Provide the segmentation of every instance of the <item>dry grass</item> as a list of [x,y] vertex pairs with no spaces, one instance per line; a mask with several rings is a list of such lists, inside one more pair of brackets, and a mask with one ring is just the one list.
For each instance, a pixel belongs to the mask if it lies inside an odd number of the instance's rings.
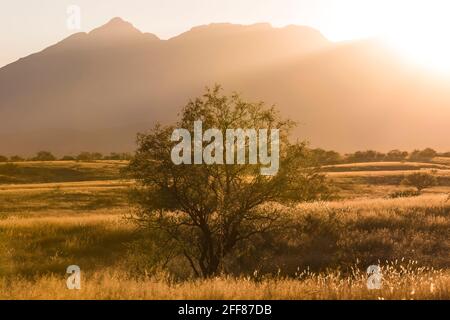
[[[337,271],[340,266],[351,265],[360,260],[359,266],[362,270],[371,264],[378,264],[378,260],[418,259],[422,266],[433,266],[447,270],[450,265],[449,255],[450,203],[444,195],[425,195],[409,199],[364,199],[304,204],[291,211],[293,221],[303,228],[290,240],[281,239],[281,243],[294,241],[260,266],[257,258],[263,257],[259,250],[256,257],[249,253],[249,260],[243,263],[253,270],[276,271],[279,267],[282,274],[293,274],[310,266],[314,268],[329,267]],[[135,233],[132,225],[126,223],[122,218],[128,209],[122,208],[107,208],[74,214],[74,211],[53,212],[25,217],[14,215],[0,221],[0,232],[3,236],[3,250],[1,266],[4,274],[3,293],[7,291],[7,284],[11,285],[11,293],[15,298],[26,297],[18,293],[20,286],[28,287],[23,292],[34,298],[69,298],[70,292],[52,292],[51,286],[56,286],[65,276],[65,268],[71,264],[79,264],[86,273],[86,297],[119,298],[167,298],[171,296],[157,295],[152,290],[155,279],[135,280],[146,272],[135,269],[135,264],[140,257],[129,251],[131,245],[140,239]],[[335,271],[328,274],[302,276],[296,281],[285,279],[258,279],[255,283],[230,278],[226,280],[237,288],[240,283],[255,290],[253,297],[247,292],[239,297],[292,298],[356,298],[360,297],[375,298],[358,282],[350,279],[357,278],[366,279],[364,274],[349,276],[348,271],[341,275]],[[432,285],[436,288],[442,288],[439,294],[449,289],[448,274],[444,272],[436,275],[434,271],[418,268],[407,273],[411,283],[398,285],[396,296],[383,293],[384,298],[410,298],[405,293],[413,290],[414,271],[420,273],[419,298],[435,298],[425,295],[426,277],[434,279],[437,275],[443,281]],[[169,286],[171,293],[178,287],[181,291],[171,297],[197,298],[189,289],[189,281],[170,288],[170,283],[158,282],[159,287]],[[200,297],[212,298],[227,294],[226,290],[207,289],[210,281],[194,283],[204,288]],[[40,288],[49,296],[39,296],[33,287]],[[111,289],[100,290],[109,281],[115,283]],[[136,288],[136,292],[129,295],[122,288]],[[177,268],[188,270],[189,266],[177,264]],[[225,279],[215,279],[217,283],[223,283]],[[258,281],[263,281],[267,286],[262,286]],[[108,272],[109,276],[102,276],[103,272]],[[267,288],[274,288],[268,293]]]
[[421,172],[425,171],[435,176],[438,182],[438,186],[426,189],[425,193],[450,193],[450,171],[447,167],[438,169],[432,168],[433,164],[409,163],[404,164],[400,162],[396,163],[382,163],[375,163],[351,164],[337,166],[330,166],[326,175],[334,184],[337,188],[337,193],[339,197],[343,199],[356,198],[384,198],[395,192],[410,190],[413,188],[402,185],[402,182],[406,176],[417,172]]
[[72,182],[50,183],[18,184],[0,185],[0,193],[28,191],[45,191],[55,189],[74,189],[83,190],[95,188],[96,189],[102,188],[121,187],[126,187],[134,183],[130,180],[101,180],[99,181],[90,181]]
[[[423,169],[418,170],[403,170],[389,171],[385,170],[367,171],[359,171],[349,172],[345,171],[339,172],[328,172],[327,175],[331,177],[377,177],[398,176],[402,176],[410,174],[417,172],[423,171]],[[446,169],[447,170],[436,169],[436,175],[446,177],[450,176],[450,170]]]
[[337,272],[322,274],[317,274],[306,272],[299,274],[297,278],[269,278],[256,281],[250,277],[243,278],[221,277],[204,280],[193,280],[181,282],[175,282],[164,276],[149,276],[138,279],[132,278],[121,272],[108,270],[86,275],[82,274],[81,290],[67,290],[64,276],[50,275],[41,277],[36,280],[30,280],[17,278],[13,280],[0,280],[0,298],[7,299],[157,299],[188,299],[192,300],[203,299],[219,300],[224,299],[255,299],[262,300],[285,299],[289,300],[314,299],[338,299],[450,299],[450,273],[422,268],[414,268],[414,262],[405,265],[394,263],[389,264],[382,268],[383,276],[381,290],[368,290],[367,285],[367,275],[357,270],[350,276],[345,277]]
[[[392,184],[393,180],[422,167],[386,171],[381,163],[376,170],[361,172],[333,172],[328,174],[338,182],[343,200],[303,204],[290,211],[293,224],[298,224],[299,232],[274,239],[279,247],[276,256],[265,256],[264,245],[259,243],[254,252],[249,252],[243,262],[246,272],[235,272],[252,276],[221,277],[207,280],[175,280],[175,272],[188,270],[188,266],[177,261],[162,273],[153,273],[140,269],[141,255],[136,253],[133,245],[143,239],[121,218],[129,211],[124,190],[131,181],[107,180],[16,184],[0,186],[0,298],[5,299],[450,299],[450,202],[446,194],[450,189],[444,185],[429,190],[421,196],[412,198],[386,199],[389,193],[403,188]],[[109,170],[117,171],[118,163],[59,162],[30,164],[39,172],[41,166],[80,171],[99,170],[102,177],[107,177]],[[384,264],[382,290],[367,290],[365,268],[371,264],[378,264],[380,259]],[[82,269],[82,291],[70,291],[65,288],[66,266],[77,263]],[[443,178],[450,176],[450,170],[439,169],[436,174]],[[89,177],[94,178],[99,173],[89,172]],[[302,272],[308,267],[316,272]],[[419,263],[406,261],[418,259]]]
[[322,167],[326,171],[340,171],[344,172],[359,171],[391,171],[404,170],[435,169],[450,169],[450,162],[443,160],[443,157],[442,160],[434,161],[436,163],[409,162],[406,161],[402,162],[370,162],[354,163],[333,165],[329,165]]
[[118,166],[122,167],[127,165],[129,161],[121,160],[106,160],[84,161],[77,161],[73,160],[63,161],[59,160],[57,161],[33,161],[15,162],[11,162],[11,163],[20,167],[35,167],[39,168],[52,167],[58,167],[62,168],[71,167],[98,168],[97,169],[101,168],[110,167],[114,168]]
[[380,198],[375,199],[371,198],[362,198],[338,201],[306,203],[296,206],[304,211],[315,212],[319,210],[328,209],[343,210],[350,213],[365,212],[363,213],[374,212],[389,214],[401,210],[406,211],[419,208],[424,209],[441,209],[450,207],[450,202],[447,194],[424,194],[420,196],[409,198],[398,198],[396,199]]
[[87,227],[91,226],[106,225],[106,226],[115,225],[125,229],[127,226],[122,219],[122,215],[125,211],[121,209],[109,209],[107,210],[98,210],[94,213],[90,213],[86,215],[76,216],[70,213],[66,214],[50,215],[41,216],[26,218],[20,218],[16,216],[6,219],[0,220],[0,228],[7,228],[12,229],[16,228],[41,229],[64,226],[66,227],[75,226]]
[[433,159],[433,161],[434,163],[446,165],[450,165],[450,157],[437,157]]
[[19,184],[42,183],[67,182],[105,180],[115,180],[120,178],[120,170],[128,163],[124,161],[102,161],[88,162],[66,161],[47,161],[45,162],[27,162],[5,163],[0,163],[0,184]]

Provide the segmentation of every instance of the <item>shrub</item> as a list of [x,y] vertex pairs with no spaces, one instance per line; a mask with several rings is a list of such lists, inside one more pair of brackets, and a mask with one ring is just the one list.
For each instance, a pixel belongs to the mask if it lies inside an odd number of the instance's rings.
[[426,149],[419,151],[421,150],[414,150],[411,154],[409,159],[413,161],[428,161],[437,156],[438,154],[436,151],[430,148],[426,148]]
[[66,155],[62,157],[61,160],[64,161],[71,161],[76,159],[72,156],[71,156]]
[[33,160],[31,161],[55,161],[56,159],[56,158],[51,152],[45,151],[39,151],[35,157],[31,159]]
[[358,151],[353,154],[348,155],[347,157],[347,161],[350,162],[375,162],[382,161],[385,159],[386,155],[382,153],[372,150],[368,150],[366,151]]
[[437,181],[436,177],[431,174],[423,172],[418,172],[407,176],[402,182],[402,184],[408,185],[417,188],[418,192],[422,191],[424,189],[437,185]]
[[408,152],[404,151],[396,150],[392,150],[388,152],[385,158],[386,161],[401,161],[405,160],[408,156]]
[[25,159],[17,155],[13,156],[10,158],[11,163],[12,162],[21,162],[25,160]]
[[394,192],[389,195],[389,198],[393,199],[396,198],[402,198],[415,197],[420,195],[420,192],[419,192],[415,190],[403,190],[405,191],[400,191]]

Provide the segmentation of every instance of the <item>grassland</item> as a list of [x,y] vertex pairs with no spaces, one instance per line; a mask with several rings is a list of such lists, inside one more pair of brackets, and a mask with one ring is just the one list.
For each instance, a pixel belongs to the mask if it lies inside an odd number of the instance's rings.
[[409,270],[405,268],[400,270],[391,264],[384,267],[383,273],[389,275],[384,277],[384,286],[379,290],[368,290],[366,285],[367,277],[364,273],[356,272],[350,277],[343,277],[338,273],[314,274],[304,274],[297,278],[273,278],[260,281],[250,278],[220,277],[204,280],[194,280],[182,282],[174,282],[163,275],[138,279],[126,276],[116,271],[105,270],[101,273],[90,274],[82,279],[83,286],[81,290],[67,290],[61,276],[53,275],[45,275],[34,281],[16,279],[13,283],[8,280],[0,280],[0,291],[5,299],[152,299],[156,300],[169,299],[185,300],[212,299],[216,300],[225,299],[254,299],[271,300],[284,299],[288,300],[309,299],[332,299],[336,300],[359,299],[402,299],[406,300],[415,299],[449,299],[450,274],[439,271],[424,269]]
[[[289,210],[296,231],[273,240],[279,247],[276,256],[266,256],[261,252],[248,252],[243,261],[250,273],[246,273],[239,269],[231,269],[231,275],[207,280],[191,279],[186,263],[176,261],[167,265],[165,272],[147,267],[153,253],[151,245],[145,252],[137,254],[135,248],[145,242],[145,235],[139,233],[123,218],[130,210],[127,200],[127,190],[132,182],[120,179],[119,172],[125,163],[115,161],[87,163],[66,161],[46,163],[18,163],[14,171],[0,171],[3,177],[0,187],[0,298],[7,299],[267,299],[450,299],[450,202],[447,195],[450,189],[446,183],[449,169],[443,164],[391,163],[358,164],[327,168],[329,178],[335,182],[338,196],[337,201],[303,204]],[[415,170],[432,170],[440,179],[440,186],[426,190],[420,197],[389,199],[388,194],[406,188],[397,185],[398,179]],[[70,291],[65,288],[66,266],[77,263],[82,269],[82,291]],[[383,285],[381,290],[369,291],[366,286],[367,276],[364,270],[371,264],[383,265]]]
[[120,169],[127,164],[123,161],[99,161],[89,162],[67,161],[54,161],[44,162],[17,162],[0,164],[0,184],[46,183],[57,182],[91,181],[104,180],[115,180],[120,178]]

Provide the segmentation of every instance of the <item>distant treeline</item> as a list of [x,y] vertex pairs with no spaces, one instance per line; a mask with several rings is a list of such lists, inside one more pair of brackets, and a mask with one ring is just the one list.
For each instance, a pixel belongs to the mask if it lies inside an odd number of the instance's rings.
[[[444,157],[450,157],[450,152],[443,153],[439,153],[431,148],[427,148],[423,150],[415,150],[411,152],[396,150],[392,150],[386,153],[379,152],[374,150],[358,151],[354,153],[344,154],[331,150],[326,150],[319,148],[314,149],[309,149],[311,157],[320,165],[327,165],[351,163],[364,162],[401,161],[429,161],[434,158],[439,156]],[[0,162],[40,161],[83,161],[106,160],[129,160],[134,156],[130,153],[110,153],[108,156],[98,152],[82,152],[76,156],[70,156],[68,155],[58,158],[48,151],[39,151],[34,157],[28,158],[17,156],[8,157],[0,155]]]
[[17,155],[15,156],[8,157],[0,155],[0,162],[11,162],[34,161],[83,161],[106,160],[129,160],[133,157],[131,153],[117,153],[113,152],[108,155],[104,155],[98,152],[82,152],[76,156],[72,156],[68,155],[58,158],[48,151],[39,151],[36,155],[30,158],[21,157]]
[[384,153],[372,150],[360,151],[353,153],[342,155],[335,151],[329,151],[318,148],[310,150],[312,156],[318,164],[323,165],[343,164],[347,163],[370,162],[375,162],[406,161],[429,161],[434,158],[439,156],[444,157],[450,157],[450,152],[443,153],[439,153],[431,148],[427,148],[423,150],[415,150],[411,152],[396,150],[392,150],[386,153]]

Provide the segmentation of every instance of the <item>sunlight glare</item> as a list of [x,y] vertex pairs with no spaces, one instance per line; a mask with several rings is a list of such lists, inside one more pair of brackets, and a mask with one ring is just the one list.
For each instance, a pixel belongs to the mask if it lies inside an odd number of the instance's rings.
[[385,33],[388,43],[408,61],[438,72],[450,73],[450,21],[449,17],[450,9],[450,1],[411,1],[396,8],[396,13],[390,21],[388,28]]

